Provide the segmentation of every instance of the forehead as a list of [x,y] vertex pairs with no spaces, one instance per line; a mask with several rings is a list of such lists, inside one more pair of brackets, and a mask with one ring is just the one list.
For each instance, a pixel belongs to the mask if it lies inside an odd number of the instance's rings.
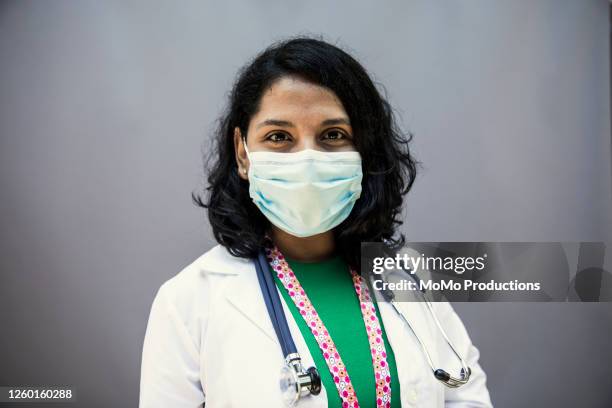
[[347,116],[344,108],[341,102],[334,92],[329,89],[297,77],[286,76],[277,80],[266,90],[262,96],[258,112],[252,119],[273,116],[280,119],[289,116],[306,119],[310,118],[318,119],[322,116]]

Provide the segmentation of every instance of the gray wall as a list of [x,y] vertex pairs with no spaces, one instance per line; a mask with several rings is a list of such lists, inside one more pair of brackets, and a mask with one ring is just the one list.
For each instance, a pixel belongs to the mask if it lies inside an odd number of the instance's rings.
[[[141,346],[151,301],[158,286],[214,244],[204,212],[191,205],[190,192],[202,185],[201,156],[235,72],[246,60],[273,40],[295,33],[319,33],[353,53],[385,87],[406,128],[415,133],[414,150],[424,166],[408,199],[404,230],[409,240],[550,241],[611,240],[611,209],[609,38],[608,2],[604,0],[432,1],[390,1],[384,8],[367,1],[322,2],[183,2],[3,1],[0,10],[0,385],[67,384],[76,386],[80,405],[90,407],[137,406]],[[612,405],[612,352],[608,342],[612,327],[611,304],[462,304],[456,305],[481,353],[496,406],[608,407]]]

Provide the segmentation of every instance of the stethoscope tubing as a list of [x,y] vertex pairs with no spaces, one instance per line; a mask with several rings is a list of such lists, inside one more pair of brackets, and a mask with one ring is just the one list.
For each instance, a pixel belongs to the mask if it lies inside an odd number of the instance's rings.
[[264,253],[260,250],[255,265],[257,269],[257,274],[262,290],[265,303],[279,341],[284,357],[297,353],[297,349],[293,340],[281,302],[272,276],[269,272],[269,267]]

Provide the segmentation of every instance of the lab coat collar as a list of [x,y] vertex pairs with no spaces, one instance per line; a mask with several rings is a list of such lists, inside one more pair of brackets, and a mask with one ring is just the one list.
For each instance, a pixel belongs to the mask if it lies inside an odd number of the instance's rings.
[[277,343],[277,338],[265,305],[263,301],[253,261],[250,259],[242,258],[231,255],[223,246],[218,245],[202,256],[201,260],[201,265],[206,265],[202,269],[202,273],[207,274],[213,274],[230,275],[225,292],[225,298],[247,318],[263,331],[262,332],[273,341]]
[[242,274],[250,269],[253,262],[249,259],[233,256],[229,252],[223,245],[217,245],[202,255],[197,261],[202,267],[201,269],[202,273],[207,273],[233,275]]
[[225,298],[249,320],[262,330],[264,334],[277,344],[278,341],[261,294],[254,265],[251,259],[232,256],[223,245],[217,245],[201,256],[197,261],[201,265],[200,273],[207,275],[230,275],[225,292]]

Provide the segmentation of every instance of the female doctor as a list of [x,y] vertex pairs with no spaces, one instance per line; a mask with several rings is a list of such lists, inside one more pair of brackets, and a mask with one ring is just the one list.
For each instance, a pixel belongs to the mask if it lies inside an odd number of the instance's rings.
[[374,302],[359,273],[360,242],[383,242],[392,247],[402,246],[405,237],[396,234],[403,198],[414,182],[416,164],[408,149],[409,139],[396,126],[391,107],[377,90],[364,68],[346,52],[319,39],[300,37],[273,44],[242,68],[232,90],[227,111],[219,122],[211,162],[207,197],[192,196],[199,206],[206,208],[217,244],[160,287],[151,307],[141,359],[140,408],[164,407],[183,408],[207,407],[270,408],[287,406],[279,384],[285,360],[259,285],[254,259],[264,249],[290,332],[304,367],[317,367],[321,386],[299,398],[295,407],[491,407],[485,374],[478,363],[479,354],[449,303],[433,303],[437,318],[472,372],[468,382],[458,388],[448,388],[436,379],[412,330],[417,332],[435,364],[450,371],[460,366],[421,302],[404,306],[410,325],[386,302]]

